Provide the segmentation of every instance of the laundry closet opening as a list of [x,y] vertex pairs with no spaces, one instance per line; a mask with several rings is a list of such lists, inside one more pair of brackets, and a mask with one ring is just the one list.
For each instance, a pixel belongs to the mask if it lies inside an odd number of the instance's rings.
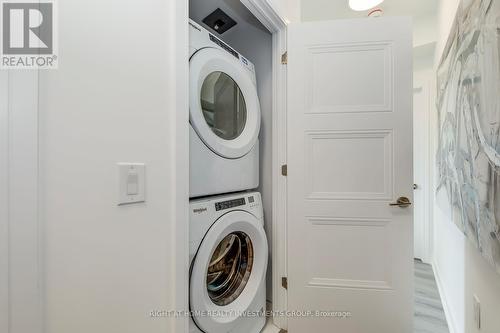
[[[272,301],[272,267],[271,263],[273,203],[272,199],[273,181],[272,117],[273,105],[273,35],[239,0],[189,0],[190,32],[190,194],[191,216],[194,208],[202,210],[201,204],[209,202],[236,209],[255,209],[253,200],[260,200],[258,191],[262,200],[264,228],[267,241],[267,267],[265,289],[267,303]],[[244,297],[244,288],[251,287],[251,276],[259,265],[259,243],[238,229],[235,233],[220,236],[220,242],[212,247],[212,253],[205,254],[211,258],[207,268],[207,291],[214,304],[230,307]],[[190,239],[190,257],[191,273],[197,261],[192,258],[197,255],[193,248],[195,241]],[[210,323],[196,322],[199,329],[204,325],[216,328]],[[210,43],[220,50],[212,54]],[[219,203],[212,198],[222,197],[226,201]],[[202,61],[194,57],[204,51]],[[201,110],[196,114],[192,113],[193,106]],[[260,113],[255,113],[256,106],[252,104],[257,102]],[[211,35],[203,37],[205,28]],[[191,218],[190,229],[194,226]],[[235,68],[227,63],[234,63]]]

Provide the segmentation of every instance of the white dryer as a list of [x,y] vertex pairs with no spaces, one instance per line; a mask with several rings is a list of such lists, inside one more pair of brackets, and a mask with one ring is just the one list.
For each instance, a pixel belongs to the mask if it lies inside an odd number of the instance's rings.
[[260,193],[248,192],[205,199],[191,200],[190,205],[190,306],[191,313],[190,333],[259,333],[265,325],[265,282],[268,253],[268,246],[263,224],[263,213]]
[[229,46],[190,19],[190,119],[190,198],[258,188],[259,182],[259,144],[258,139],[261,120],[260,104],[257,93],[255,73],[253,64]]

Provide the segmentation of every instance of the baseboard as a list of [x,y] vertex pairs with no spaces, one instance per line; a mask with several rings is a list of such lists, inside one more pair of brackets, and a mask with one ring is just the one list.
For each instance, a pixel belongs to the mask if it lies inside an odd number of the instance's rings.
[[451,311],[443,285],[438,267],[433,259],[431,266],[433,270],[436,282],[440,296],[448,326],[449,332],[452,333],[460,333],[457,328],[456,321]]

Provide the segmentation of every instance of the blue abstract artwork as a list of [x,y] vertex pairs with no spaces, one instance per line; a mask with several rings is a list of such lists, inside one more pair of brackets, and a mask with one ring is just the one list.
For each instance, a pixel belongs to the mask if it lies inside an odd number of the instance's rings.
[[439,66],[437,76],[437,106],[439,117],[439,144],[437,157],[439,185],[438,190],[445,189],[455,214],[454,222],[476,246],[489,263],[500,273],[500,0],[463,0],[460,6]]

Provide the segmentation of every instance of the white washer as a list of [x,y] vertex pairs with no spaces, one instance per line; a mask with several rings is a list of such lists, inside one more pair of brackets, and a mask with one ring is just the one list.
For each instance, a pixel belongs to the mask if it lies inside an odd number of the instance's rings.
[[256,333],[261,332],[266,320],[264,315],[266,302],[265,281],[268,253],[267,239],[263,226],[263,214],[261,196],[256,192],[247,192],[232,195],[218,196],[207,199],[191,200],[190,205],[190,308],[191,312],[190,333]]
[[233,49],[196,23],[190,19],[190,163],[190,198],[257,188],[259,184],[259,135],[261,119],[260,105],[257,93],[254,65]]

